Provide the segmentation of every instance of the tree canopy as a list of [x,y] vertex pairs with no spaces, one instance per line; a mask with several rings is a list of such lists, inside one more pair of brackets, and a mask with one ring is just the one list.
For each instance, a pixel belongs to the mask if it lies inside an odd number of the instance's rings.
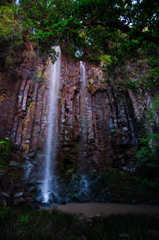
[[[92,61],[98,63],[103,59],[109,60],[109,62],[116,63],[123,58],[137,55],[139,52],[149,56],[153,54],[153,68],[157,68],[158,66],[154,58],[158,59],[159,57],[158,49],[159,35],[159,4],[158,0],[154,0],[151,2],[147,0],[66,0],[20,0],[18,5],[14,4],[18,1],[5,0],[1,0],[0,5],[0,10],[3,15],[0,20],[1,34],[1,40],[4,39],[13,42],[15,38],[20,38],[19,44],[26,34],[31,40],[36,42],[39,45],[40,53],[44,55],[48,54],[54,58],[55,54],[52,55],[52,46],[59,45],[62,47],[63,51],[72,56],[85,59],[87,61]],[[11,22],[9,19],[11,15]]]
[[22,23],[28,30],[32,36],[32,38],[38,40],[41,48],[42,52],[48,52],[51,50],[51,46],[59,44],[73,51],[80,50],[89,53],[91,52],[90,47],[93,51],[97,50],[103,52],[107,51],[107,47],[111,40],[114,41],[125,42],[123,41],[130,42],[137,40],[140,44],[144,41],[158,44],[159,40],[159,2],[155,0],[150,3],[148,0],[138,0],[134,1],[130,0],[113,0],[115,1],[107,0],[67,0],[20,0],[20,6],[19,13],[22,19]]

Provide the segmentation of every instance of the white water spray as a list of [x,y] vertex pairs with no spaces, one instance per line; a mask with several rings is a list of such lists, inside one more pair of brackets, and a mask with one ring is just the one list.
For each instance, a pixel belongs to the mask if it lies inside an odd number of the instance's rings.
[[84,194],[88,197],[89,188],[88,187],[88,183],[87,176],[85,175],[81,175],[80,184],[81,188],[80,192],[82,193],[86,193]]
[[58,100],[60,84],[60,79],[61,59],[61,51],[59,46],[58,46],[54,48],[58,55],[56,62],[54,64],[50,63],[50,70],[49,68],[50,74],[49,80],[50,84],[49,103],[48,110],[49,108],[48,115],[48,127],[46,139],[45,163],[44,182],[42,186],[42,192],[43,202],[48,202],[49,198],[49,194],[52,192],[56,197],[57,193],[57,185],[55,171],[56,158],[56,154],[58,139],[57,133],[58,127],[57,123],[58,115]]
[[19,5],[19,0],[16,0],[15,4],[18,5]]

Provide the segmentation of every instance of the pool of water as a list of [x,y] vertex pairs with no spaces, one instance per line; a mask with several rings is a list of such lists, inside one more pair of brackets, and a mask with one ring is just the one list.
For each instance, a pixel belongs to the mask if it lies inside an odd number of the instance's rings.
[[129,213],[136,214],[157,215],[159,216],[159,206],[141,205],[122,204],[110,203],[69,203],[71,204],[61,205],[57,205],[47,208],[42,208],[48,210],[53,210],[51,209],[56,208],[61,211],[69,213],[78,214],[83,214],[88,217],[99,215],[108,216],[112,214],[125,214]]

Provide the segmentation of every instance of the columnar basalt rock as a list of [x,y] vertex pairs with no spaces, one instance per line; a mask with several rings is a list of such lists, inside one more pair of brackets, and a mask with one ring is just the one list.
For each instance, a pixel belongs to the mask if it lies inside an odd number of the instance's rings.
[[[147,108],[151,105],[151,99],[149,93],[134,93],[130,90],[124,89],[118,89],[108,81],[100,68],[87,63],[85,64],[86,72],[86,81],[87,81],[85,94],[87,107],[85,113],[86,124],[85,143],[85,163],[88,170],[94,168],[99,170],[108,169],[112,167],[122,167],[128,165],[131,156],[131,148],[136,144],[136,140],[140,135],[139,125],[143,123],[143,119]],[[6,97],[1,104],[1,120],[0,135],[11,137],[16,144],[22,146],[25,155],[38,152],[42,152],[45,144],[45,139],[47,127],[47,116],[48,88],[48,79],[47,72],[48,60],[42,61],[31,51],[27,54],[28,64],[25,60],[19,67],[19,72],[21,72],[21,78],[17,79],[13,85],[9,84],[10,79],[6,79],[6,84],[0,82],[2,88],[6,88]],[[63,54],[62,59],[60,87],[58,128],[59,138],[57,159],[61,168],[64,169],[71,165],[74,168],[78,168],[80,160],[80,142],[82,138],[81,132],[82,124],[80,120],[82,106],[81,95],[80,68],[79,62],[75,61],[70,61]]]
[[[104,75],[100,68],[87,64],[86,63],[87,81],[87,89],[85,92],[87,101],[86,102],[87,105],[85,113],[85,123],[84,123],[86,132],[85,135],[85,145],[84,149],[85,153],[85,163],[88,168],[105,169],[110,168],[113,166],[124,165],[129,157],[131,148],[135,143],[136,139],[134,125],[135,122],[133,110],[131,110],[131,101],[127,91],[119,92],[107,84],[104,80]],[[61,111],[60,138],[60,145],[59,149],[63,151],[59,156],[59,161],[66,162],[69,166],[71,163],[71,157],[77,160],[76,164],[78,165],[78,162],[81,155],[73,152],[73,156],[69,156],[70,149],[74,147],[74,145],[82,141],[81,130],[83,122],[80,119],[83,101],[82,102],[81,90],[80,75],[75,73],[79,70],[79,63],[75,62],[67,63],[64,58],[63,63],[64,67],[63,67],[61,91],[61,103],[60,107]],[[122,153],[122,164],[119,160]],[[69,76],[77,77],[70,80]],[[77,149],[80,151],[81,147]]]

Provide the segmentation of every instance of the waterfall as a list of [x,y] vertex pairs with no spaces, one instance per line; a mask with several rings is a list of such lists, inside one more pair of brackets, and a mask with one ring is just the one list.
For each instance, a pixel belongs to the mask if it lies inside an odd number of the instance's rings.
[[81,102],[80,114],[81,130],[81,142],[80,153],[80,157],[81,167],[80,165],[81,178],[80,182],[81,188],[81,192],[85,193],[86,196],[88,196],[88,182],[86,172],[85,162],[86,158],[87,139],[88,126],[87,115],[88,100],[87,95],[88,94],[87,89],[86,73],[85,64],[84,62],[80,61],[80,74],[81,90],[80,94]]
[[[85,63],[81,61],[80,62],[80,74],[81,90],[80,94],[81,98],[81,117],[80,115],[81,119],[81,132],[82,142],[83,148],[85,148],[85,144],[87,143],[87,87],[86,74]],[[83,158],[85,157],[83,151]],[[86,149],[82,149],[84,150]]]
[[48,126],[46,140],[45,160],[44,179],[44,180],[41,191],[42,191],[43,202],[48,202],[50,193],[53,193],[56,197],[57,195],[57,184],[55,170],[56,159],[56,155],[58,139],[57,133],[58,127],[57,123],[58,117],[58,100],[60,83],[60,79],[61,57],[61,51],[59,46],[58,46],[54,48],[58,55],[56,62],[54,64],[50,63],[50,70],[49,68],[50,75],[49,79],[50,87],[49,99],[48,108]]

